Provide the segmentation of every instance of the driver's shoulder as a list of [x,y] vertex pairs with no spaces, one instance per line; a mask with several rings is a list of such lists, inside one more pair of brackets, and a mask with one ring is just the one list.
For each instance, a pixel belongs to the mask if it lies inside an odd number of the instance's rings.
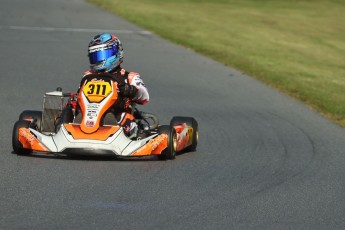
[[131,82],[135,79],[139,79],[141,78],[139,74],[139,73],[131,71],[132,72],[127,71],[123,68],[121,68],[121,69],[115,72],[104,73],[100,73],[90,70],[86,71],[83,76],[82,79],[86,79],[92,77],[98,77],[96,76],[100,74],[104,75],[108,75],[110,77],[120,77],[120,76],[128,79],[129,82]]
[[90,70],[86,71],[85,71],[83,75],[83,77],[84,77],[88,75],[93,74],[95,73]]

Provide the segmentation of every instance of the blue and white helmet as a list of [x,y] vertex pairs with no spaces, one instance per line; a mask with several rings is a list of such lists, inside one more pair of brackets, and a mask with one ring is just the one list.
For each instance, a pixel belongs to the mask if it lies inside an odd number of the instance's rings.
[[115,36],[111,34],[103,33],[105,34],[99,34],[94,37],[90,42],[88,46],[88,53],[90,64],[91,70],[98,71],[102,71],[109,72],[113,70],[120,65],[123,61],[123,49],[122,44],[119,39]]

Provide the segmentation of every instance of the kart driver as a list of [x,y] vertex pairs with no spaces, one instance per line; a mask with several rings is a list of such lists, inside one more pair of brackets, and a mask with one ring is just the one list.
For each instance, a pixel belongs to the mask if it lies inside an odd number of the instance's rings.
[[96,35],[89,43],[88,48],[88,54],[90,65],[90,70],[85,73],[82,80],[91,74],[108,73],[118,82],[118,88],[119,94],[123,99],[122,103],[117,103],[110,109],[114,114],[117,121],[124,129],[125,133],[131,138],[135,137],[138,129],[134,116],[130,113],[131,111],[129,107],[130,101],[141,105],[148,103],[149,99],[149,93],[143,81],[138,73],[132,72],[128,72],[120,66],[123,61],[123,48],[121,42],[116,36],[106,33]]

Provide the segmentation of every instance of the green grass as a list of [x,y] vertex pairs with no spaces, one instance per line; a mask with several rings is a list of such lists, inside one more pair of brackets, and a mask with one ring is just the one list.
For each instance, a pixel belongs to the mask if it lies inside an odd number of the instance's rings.
[[125,18],[161,36],[174,42],[191,48],[218,61],[242,71],[304,102],[327,117],[345,127],[345,0],[181,0],[88,0]]

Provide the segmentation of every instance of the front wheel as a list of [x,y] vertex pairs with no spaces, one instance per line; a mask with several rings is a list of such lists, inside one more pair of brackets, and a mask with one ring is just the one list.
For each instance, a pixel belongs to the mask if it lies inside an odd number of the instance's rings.
[[12,146],[15,153],[19,155],[26,155],[32,153],[32,150],[30,149],[25,149],[22,144],[19,140],[19,129],[22,128],[29,128],[31,122],[26,120],[18,120],[14,125],[12,135]]
[[196,151],[196,149],[198,142],[199,136],[198,127],[198,123],[193,117],[189,117],[175,116],[177,117],[173,117],[170,123],[170,125],[174,127],[181,124],[186,123],[187,125],[188,126],[193,128],[192,141],[191,145],[186,148],[187,151],[194,152]]
[[166,160],[174,159],[176,155],[177,141],[177,135],[175,129],[171,126],[168,125],[158,126],[158,133],[161,134],[167,134],[168,136],[168,144],[167,148],[162,151],[161,155],[158,155],[161,159]]

